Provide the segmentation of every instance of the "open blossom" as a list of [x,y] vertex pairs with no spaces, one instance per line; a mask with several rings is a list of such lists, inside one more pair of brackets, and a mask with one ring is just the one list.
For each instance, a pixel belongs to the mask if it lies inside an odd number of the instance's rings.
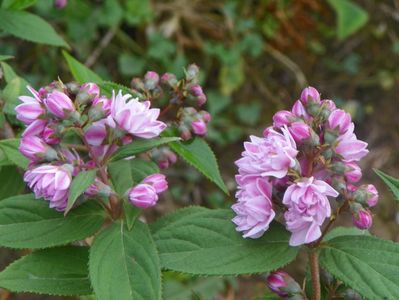
[[55,116],[62,119],[63,118],[67,117],[67,115],[71,112],[75,111],[75,108],[71,99],[65,94],[57,90],[54,90],[54,91],[50,93],[44,101],[44,103],[49,112],[53,114]]
[[321,235],[320,227],[323,223],[325,219],[331,215],[331,208],[327,196],[336,197],[338,196],[338,192],[325,182],[320,180],[316,180],[312,177],[308,178],[303,178],[298,182],[289,186],[284,194],[283,203],[288,207],[288,211],[284,215],[286,222],[287,229],[292,232],[292,235],[289,242],[291,246],[296,246],[317,240]]
[[273,209],[271,200],[272,186],[268,180],[263,178],[252,178],[243,185],[242,185],[236,195],[238,202],[232,206],[232,208],[236,214],[232,221],[236,224],[236,231],[243,231],[243,237],[256,238],[260,237],[269,227],[270,222],[274,219],[275,213]]
[[260,176],[273,176],[279,178],[284,177],[287,173],[289,168],[296,166],[295,158],[298,152],[296,148],[296,144],[294,140],[286,127],[281,128],[282,134],[273,129],[269,129],[264,138],[254,136],[250,136],[250,142],[245,142],[244,145],[245,150],[242,154],[242,158],[236,161],[240,174],[257,174]]
[[358,161],[370,152],[366,149],[368,145],[367,143],[357,139],[356,135],[354,133],[354,125],[352,122],[348,127],[347,131],[337,139],[337,145],[335,149],[336,153],[342,156],[345,161]]
[[24,180],[34,192],[37,199],[42,197],[50,202],[50,207],[62,211],[66,209],[69,189],[72,179],[72,165],[66,165],[58,166],[50,165],[44,165],[25,171]]
[[144,183],[140,183],[128,191],[128,197],[130,202],[135,206],[142,208],[146,208],[154,206],[157,203],[158,199],[158,195],[155,188],[150,184]]
[[166,128],[166,124],[157,120],[160,110],[155,108],[150,109],[150,102],[148,101],[140,102],[128,94],[122,95],[121,90],[117,95],[113,95],[111,110],[111,114],[108,118],[108,126],[115,128],[117,126],[122,129],[135,136],[145,138],[153,138],[157,136]]
[[39,96],[37,91],[32,88],[28,86],[29,91],[32,93],[33,97],[29,96],[20,96],[19,98],[23,103],[18,105],[15,109],[17,113],[17,119],[25,123],[26,124],[30,124],[35,121],[45,113],[45,109],[44,109],[42,101]]
[[22,134],[22,137],[28,136],[32,136],[41,135],[43,132],[46,126],[47,122],[46,120],[38,119],[30,124],[25,130]]

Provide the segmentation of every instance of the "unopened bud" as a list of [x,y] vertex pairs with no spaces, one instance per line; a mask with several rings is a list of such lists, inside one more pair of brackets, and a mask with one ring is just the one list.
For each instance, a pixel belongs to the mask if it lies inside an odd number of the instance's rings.
[[331,145],[332,144],[337,140],[338,136],[339,135],[337,131],[333,130],[326,129],[324,133],[324,142]]
[[276,127],[281,127],[285,125],[289,125],[291,121],[295,120],[295,116],[292,112],[284,110],[281,110],[274,114],[273,119],[273,126]]
[[[296,296],[300,296],[304,294],[299,284],[290,276],[286,272],[280,271],[275,271],[270,274],[267,278],[267,285],[271,291],[281,297],[286,298]],[[302,297],[294,299],[306,299]]]
[[[301,141],[309,139],[311,135],[311,130],[309,126],[306,123],[302,122],[293,122],[289,128],[289,131],[296,142],[301,142]],[[317,136],[317,145],[319,142],[319,140]]]
[[339,161],[335,162],[331,165],[331,170],[338,175],[343,175],[346,169],[346,168],[345,164]]
[[345,163],[346,167],[345,174],[346,179],[350,182],[354,183],[359,181],[360,180],[362,176],[362,172],[359,166],[354,162],[347,162],[349,163]]
[[136,77],[137,78],[133,78],[131,82],[131,87],[136,90],[140,91],[144,91],[145,90],[145,86],[142,80],[141,79]]
[[320,95],[318,91],[313,87],[309,86],[302,91],[300,98],[301,102],[306,105],[310,102],[319,103],[320,103]]
[[149,90],[153,90],[159,83],[159,76],[156,72],[152,71],[148,71],[145,75],[144,80],[144,84],[145,88]]
[[189,65],[186,71],[186,79],[187,81],[191,81],[197,78],[197,77],[199,73],[199,69],[197,65],[196,64],[193,64]]
[[80,85],[78,83],[74,82],[70,82],[66,84],[65,84],[68,93],[76,95],[80,90]]
[[352,203],[350,207],[352,214],[352,220],[354,225],[358,228],[363,230],[368,229],[372,226],[372,216],[369,210],[362,207],[360,204],[356,203]]
[[161,78],[161,83],[169,86],[173,88],[177,86],[178,82],[178,81],[175,75],[171,73],[164,73]]
[[80,104],[85,104],[89,103],[92,99],[92,96],[86,90],[82,90],[77,94],[76,99],[76,101]]

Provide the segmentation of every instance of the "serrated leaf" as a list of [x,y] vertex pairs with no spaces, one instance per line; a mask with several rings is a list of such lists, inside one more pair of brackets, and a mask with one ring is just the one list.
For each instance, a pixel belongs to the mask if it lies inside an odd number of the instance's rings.
[[120,160],[124,158],[130,157],[143,152],[150,150],[154,148],[171,142],[181,140],[177,137],[160,137],[162,138],[144,139],[138,139],[134,140],[129,144],[123,146],[118,149],[111,157],[110,161],[116,161]]
[[370,236],[370,233],[366,230],[361,230],[355,227],[341,227],[341,226],[335,228],[329,232],[328,233],[324,238],[325,239],[322,240],[327,241],[340,236]]
[[26,292],[55,295],[64,296],[72,296],[83,295],[92,293],[88,272],[88,247],[80,247],[66,246],[56,248],[40,250],[27,255],[13,263],[0,273],[0,287],[7,289],[13,292]]
[[96,176],[97,169],[92,169],[94,170],[82,171],[72,180],[71,187],[70,187],[67,206],[64,214],[66,215],[71,209],[80,195],[84,193],[84,192],[93,182]]
[[153,237],[158,249],[162,268],[199,275],[228,275],[247,274],[268,272],[283,266],[293,260],[298,252],[297,248],[288,246],[289,233],[280,225],[274,222],[267,232],[260,239],[244,239],[236,230],[232,222],[233,214],[231,210],[218,209],[212,210],[200,207],[192,207],[184,209],[180,209],[176,212],[161,218],[151,226]]
[[141,94],[123,85],[109,81],[104,81],[101,83],[99,83],[99,87],[101,88],[101,92],[107,96],[107,97],[111,97],[113,91],[117,92],[121,90],[123,94],[129,94],[136,98],[139,98],[139,100],[144,100],[144,96]]
[[157,252],[149,231],[147,225],[141,222],[137,221],[132,231],[128,231],[126,227],[123,223],[115,223],[106,229],[97,236],[90,250],[89,268],[92,285],[98,300],[111,300],[116,299],[121,300],[140,299],[145,300],[152,299],[154,300],[161,299],[161,272]]
[[382,180],[389,188],[396,199],[397,200],[399,201],[399,179],[393,177],[379,170],[375,169],[374,170],[374,171]]
[[369,236],[341,236],[333,239],[324,244],[320,252],[320,262],[323,267],[335,277],[342,281],[368,299],[399,299],[399,244]]
[[82,84],[87,82],[100,83],[103,81],[100,76],[95,73],[77,60],[65,51],[63,51],[63,55],[75,80]]
[[203,139],[196,137],[188,141],[182,142],[173,142],[169,144],[169,145],[177,154],[207,177],[207,178],[213,182],[223,191],[228,195],[228,190],[221,176],[216,158],[210,147],[208,145]]
[[19,146],[20,140],[18,139],[7,139],[3,140],[0,140],[0,148],[4,154],[3,158],[7,160],[7,162],[11,162],[16,165],[24,169],[26,169],[29,163],[28,159],[22,155],[19,151]]
[[32,194],[11,197],[0,201],[0,246],[15,248],[32,248],[37,249],[63,245],[73,241],[80,240],[92,235],[101,228],[105,218],[104,213],[100,205],[93,201],[89,201],[81,205],[65,217],[60,213],[48,207],[48,202],[36,199]]
[[1,167],[0,168],[0,200],[19,194],[23,192],[25,188],[25,184],[24,184],[22,175],[19,173],[15,166],[3,166]]
[[123,202],[124,217],[126,224],[127,228],[129,231],[132,230],[133,227],[142,210],[142,209],[139,208],[134,206],[130,203],[126,201]]
[[51,25],[41,18],[25,11],[8,10],[4,9],[0,9],[0,29],[13,35],[19,38],[38,43],[46,44],[56,46],[69,47],[67,43],[58,35]]
[[354,33],[362,27],[367,23],[369,17],[368,12],[354,2],[350,0],[328,0],[328,2],[332,7],[335,11],[337,15],[337,32],[338,38],[342,40]]

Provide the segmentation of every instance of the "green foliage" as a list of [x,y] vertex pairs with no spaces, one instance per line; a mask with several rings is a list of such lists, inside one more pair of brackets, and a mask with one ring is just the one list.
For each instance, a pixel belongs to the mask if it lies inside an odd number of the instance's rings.
[[184,284],[177,280],[166,280],[164,284],[163,293],[164,299],[182,300],[193,299],[195,295],[201,299],[205,300],[206,299],[215,299],[215,295],[225,287],[223,278],[210,277],[212,278],[200,278],[188,283],[189,284]]
[[106,229],[97,236],[90,250],[89,268],[92,285],[98,300],[107,300],[116,299],[121,300],[140,299],[144,300],[151,299],[161,299],[161,274],[158,255],[149,231],[146,224],[137,221],[132,231],[128,230],[124,223],[115,223]]
[[60,213],[48,207],[48,202],[41,200],[36,200],[33,194],[27,194],[8,198],[0,201],[0,246],[15,248],[44,248],[67,244],[72,241],[81,240],[95,233],[102,225],[104,221],[104,213],[101,207],[95,201],[89,201],[81,205],[65,217]]
[[171,142],[181,140],[177,137],[161,137],[163,138],[143,139],[136,139],[131,143],[123,146],[118,149],[111,157],[110,161],[117,161],[129,157],[133,156],[140,153],[145,152],[154,148]]
[[39,250],[25,256],[13,263],[0,273],[0,286],[14,292],[28,292],[53,295],[67,296],[84,295],[92,293],[88,273],[88,247],[82,247],[66,246],[56,248]]
[[0,140],[0,150],[1,150],[3,154],[0,158],[0,165],[7,165],[14,164],[24,169],[26,169],[28,165],[29,162],[27,158],[22,155],[19,151],[19,146],[20,140],[18,139],[6,139],[4,140]]
[[361,230],[355,227],[337,227],[327,233],[323,240],[326,241],[333,239],[340,236],[362,236],[362,235],[366,236],[370,236],[370,233],[366,230]]
[[100,83],[102,82],[102,80],[99,76],[70,55],[65,51],[63,51],[63,53],[64,57],[75,80],[82,84],[87,82]]
[[205,141],[200,138],[196,137],[188,141],[182,142],[173,142],[169,144],[172,149],[187,162],[197,169],[209,179],[213,182],[222,190],[228,195],[228,190],[220,174],[220,173],[216,158],[211,149]]
[[3,0],[1,4],[1,8],[11,9],[18,10],[27,8],[35,4],[37,0]]
[[362,8],[350,0],[328,0],[328,2],[332,7],[335,11],[337,15],[337,32],[338,38],[342,40],[346,38],[357,31],[367,23],[369,17],[367,12]]
[[159,252],[162,267],[166,269],[200,275],[235,275],[267,272],[282,267],[294,259],[297,253],[297,248],[288,246],[289,234],[279,225],[274,222],[264,236],[258,239],[244,239],[235,229],[234,225],[231,221],[233,214],[231,210],[224,210],[220,209],[212,210],[200,207],[192,207],[181,210],[161,218],[151,226],[153,237]]
[[341,236],[330,240],[327,244],[323,245],[320,254],[320,263],[325,269],[338,279],[342,281],[365,297],[371,299],[399,299],[399,244],[369,236]]
[[21,174],[15,166],[2,166],[0,169],[0,200],[19,194],[23,192],[25,187],[25,183],[23,182],[23,178]]
[[45,44],[64,47],[68,47],[68,45],[55,31],[46,21],[39,17],[30,13],[23,11],[8,10],[4,9],[0,9],[0,29],[17,37],[30,41]]
[[69,192],[67,206],[64,214],[66,215],[71,209],[80,195],[83,194],[86,189],[93,183],[96,176],[97,169],[92,169],[94,170],[85,171],[81,171],[73,180],[70,187]]
[[379,170],[375,169],[374,170],[375,172],[390,189],[393,194],[398,202],[399,200],[399,180]]

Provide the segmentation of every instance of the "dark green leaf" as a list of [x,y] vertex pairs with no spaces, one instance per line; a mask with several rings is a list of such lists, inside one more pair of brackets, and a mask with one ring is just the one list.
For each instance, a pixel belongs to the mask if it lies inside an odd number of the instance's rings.
[[13,263],[0,273],[0,286],[14,292],[26,292],[55,295],[66,296],[84,295],[92,293],[88,272],[88,247],[82,247],[64,246],[56,248],[39,250],[25,256]]
[[67,207],[64,214],[66,215],[70,210],[73,206],[80,195],[84,193],[84,192],[93,182],[96,176],[97,169],[93,169],[93,170],[86,171],[82,171],[73,179],[69,192]]
[[370,236],[370,233],[366,230],[361,230],[355,227],[336,227],[327,234],[323,240],[325,241],[330,240],[337,237],[342,236],[360,236],[364,235],[366,236]]
[[218,209],[212,210],[200,207],[191,207],[184,209],[180,209],[176,212],[161,218],[151,226],[153,237],[158,249],[161,261],[161,266],[166,269],[200,275],[232,275],[268,272],[283,266],[293,260],[298,252],[298,248],[288,246],[289,233],[280,225],[274,222],[267,232],[260,239],[245,239],[236,230],[232,222],[233,214],[231,210]]
[[15,10],[19,10],[27,8],[35,4],[37,0],[3,0],[1,7]]
[[63,245],[73,241],[80,240],[92,235],[101,228],[105,218],[104,213],[100,205],[93,201],[89,201],[81,205],[65,217],[61,213],[49,208],[47,201],[35,199],[33,194],[29,194],[8,198],[0,201],[0,246],[15,248],[45,248],[59,245]]
[[3,199],[16,195],[17,195],[23,192],[25,187],[23,180],[22,174],[19,173],[15,166],[4,166],[0,167],[0,200]]
[[143,95],[140,94],[123,85],[119,84],[109,81],[105,81],[99,84],[99,85],[101,89],[102,93],[104,93],[107,97],[111,97],[112,96],[112,92],[115,91],[116,93],[120,90],[121,90],[123,94],[130,94],[134,97],[138,97],[140,101],[141,100],[144,100]]
[[29,162],[27,158],[22,155],[19,151],[19,146],[20,140],[18,139],[7,139],[3,140],[0,140],[0,148],[4,154],[3,158],[3,162],[5,158],[6,159],[6,163],[4,164],[9,164],[7,162],[11,162],[16,165],[24,169],[26,169],[28,165]]
[[134,206],[130,203],[126,201],[123,202],[124,215],[126,223],[127,228],[129,231],[132,230],[133,227],[142,210],[142,209],[139,208]]
[[145,300],[149,299],[154,300],[161,299],[161,272],[157,252],[149,231],[147,225],[137,221],[132,231],[127,230],[126,226],[122,223],[115,223],[98,235],[95,240],[90,250],[89,268],[90,272],[90,276],[95,293],[98,300],[111,300],[115,299],[122,300],[140,299]]
[[399,200],[399,179],[393,177],[379,170],[375,169],[374,170],[375,172],[390,189],[393,194],[398,202]]
[[100,83],[102,82],[102,80],[99,75],[98,75],[81,63],[74,58],[65,51],[63,51],[64,58],[66,59],[67,63],[72,74],[76,81],[77,81],[82,84],[87,82]]

